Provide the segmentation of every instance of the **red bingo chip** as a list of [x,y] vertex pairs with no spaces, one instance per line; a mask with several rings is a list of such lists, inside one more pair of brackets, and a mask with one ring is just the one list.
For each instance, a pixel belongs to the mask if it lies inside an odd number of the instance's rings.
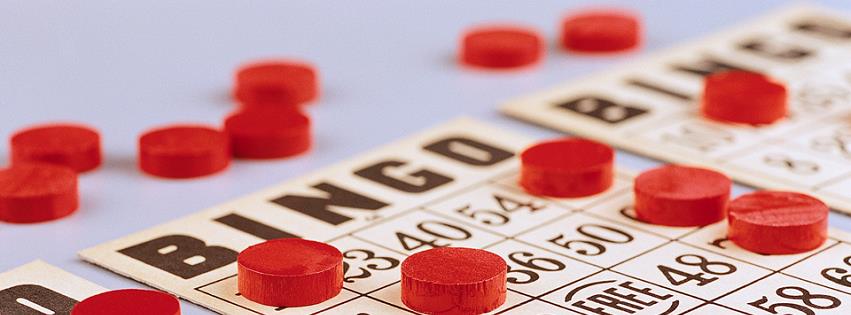
[[557,140],[539,143],[523,151],[520,157],[522,163],[520,175],[520,184],[529,194],[556,197],[581,197],[593,195],[604,191],[612,185],[614,176],[613,174],[614,150],[607,145],[589,140],[577,138],[565,138]]
[[12,164],[35,162],[41,162],[60,165],[69,167],[78,172],[85,172],[96,168],[102,163],[100,137],[97,131],[89,127],[73,124],[48,124],[36,126],[19,131],[11,137],[11,160]]
[[635,203],[634,208],[638,219],[649,223],[670,226],[705,226],[723,220],[726,214],[726,209],[732,185],[731,180],[723,174],[710,170],[699,168],[673,165],[669,165],[643,172],[635,179],[634,184]]
[[264,305],[280,307],[303,306],[317,304],[332,298],[341,292],[343,283],[343,254],[333,246],[319,242],[294,238],[292,239],[277,239],[268,241],[249,247],[241,252],[238,257],[238,290],[245,298]]
[[641,27],[640,20],[637,15],[631,12],[620,10],[591,10],[571,15],[563,20],[561,38],[562,46],[569,51],[594,53],[617,52],[629,50],[639,46],[641,39]]
[[10,168],[0,170],[0,221],[15,223],[31,223],[49,221],[67,216],[76,211],[79,205],[78,196],[77,172],[67,167],[40,163],[17,164]]
[[231,156],[227,134],[209,127],[194,125],[173,125],[145,132],[139,139],[139,166],[144,172],[156,176],[168,178],[189,178],[198,177],[215,173],[228,167]]
[[247,108],[269,106],[291,106],[303,104],[316,99],[319,93],[318,76],[314,66],[304,62],[289,60],[267,60],[246,64],[239,68],[235,76],[234,97]]
[[414,254],[405,259],[401,266],[402,277],[401,282],[401,299],[404,304],[415,311],[427,314],[482,314],[496,309],[505,302],[507,290],[506,278],[507,274],[507,263],[499,256],[485,250],[468,248],[441,247],[428,250]]
[[309,118],[301,112],[296,110],[266,109],[242,110],[229,116],[226,120],[224,126],[225,132],[229,135],[233,156],[241,158],[265,159],[289,157],[307,151],[311,145],[311,123]]
[[726,71],[706,76],[705,81],[701,109],[704,116],[717,121],[758,125],[770,124],[784,117],[787,113],[787,91],[784,85],[776,82],[767,76],[757,73],[742,71]]
[[123,289],[104,292],[85,299],[74,306],[70,314],[73,315],[181,315],[179,300],[171,295],[163,292],[150,290],[132,289]]
[[793,254],[806,252],[815,249],[824,243],[827,237],[828,217],[829,209],[827,205],[815,198],[800,193],[776,191],[759,191],[738,197],[728,205],[729,219],[728,238],[737,245],[747,250],[761,254]]
[[485,68],[515,68],[532,64],[540,60],[543,53],[543,41],[538,33],[533,29],[516,26],[490,26],[474,28],[463,35],[459,57],[461,62],[468,65]]

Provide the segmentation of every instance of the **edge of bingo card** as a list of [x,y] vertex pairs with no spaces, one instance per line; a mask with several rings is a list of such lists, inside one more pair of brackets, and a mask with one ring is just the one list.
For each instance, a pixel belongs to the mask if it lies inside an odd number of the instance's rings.
[[[276,309],[244,300],[238,304],[206,292],[204,288],[226,279],[233,278],[236,273],[235,253],[264,240],[247,232],[247,228],[240,229],[216,220],[235,214],[259,224],[291,233],[296,236],[319,241],[331,241],[405,213],[437,198],[507,173],[517,168],[517,152],[531,143],[531,139],[468,118],[458,118],[361,154],[299,177],[208,209],[83,250],[78,253],[83,260],[153,287],[170,292],[189,301],[220,313],[233,314],[263,314]],[[127,248],[138,248],[162,237],[172,235],[188,236],[204,242],[190,246],[223,247],[233,260],[198,275],[180,276],[164,271],[127,254]],[[323,192],[316,189],[316,183],[330,183],[385,202],[390,205],[373,213],[381,218],[365,216],[344,207],[334,207],[333,212],[350,216],[352,220],[336,225],[328,224],[306,214],[273,204],[271,200],[286,194],[321,197]],[[423,194],[404,194],[365,180],[355,178],[353,171],[393,158],[408,163],[393,172],[408,174],[427,169],[453,176],[455,181]],[[510,154],[498,163],[486,166],[469,166],[425,150],[426,145],[457,137],[471,139],[500,148]],[[344,290],[343,294],[319,305],[334,305],[348,301],[357,297],[342,297],[348,292]],[[177,250],[175,246],[153,248],[163,256]],[[203,263],[216,263],[206,259]]]
[[[715,57],[722,62],[744,67],[760,65],[757,57],[736,56],[736,60],[719,56],[718,52],[735,39],[740,40],[760,34],[776,34],[788,26],[787,22],[806,19],[851,25],[851,19],[848,15],[809,5],[797,5],[782,8],[717,33],[707,36],[645,56],[639,57],[636,61],[618,65],[615,69],[562,83],[548,89],[507,101],[500,108],[502,113],[514,118],[553,129],[605,142],[645,156],[675,163],[698,165],[719,169],[741,183],[767,189],[790,189],[812,193],[830,205],[832,209],[851,215],[851,202],[830,194],[815,192],[808,188],[796,186],[767,178],[740,168],[720,166],[709,157],[668,145],[662,151],[656,142],[626,135],[672,120],[672,116],[694,113],[696,97],[689,100],[679,99],[674,95],[666,95],[662,92],[654,95],[644,95],[641,104],[651,111],[666,112],[665,105],[671,113],[640,119],[621,126],[617,126],[566,110],[557,109],[556,101],[587,94],[611,96],[631,103],[639,92],[619,95],[631,78],[646,80],[651,84],[659,84],[695,95],[701,95],[694,81],[691,85],[681,82],[683,77],[669,74],[663,75],[664,66]],[[825,64],[840,57],[826,53],[811,62],[805,62],[797,67]],[[790,66],[776,75],[794,76],[796,66]],[[837,48],[843,48],[851,52],[851,40],[844,44],[837,44]],[[762,65],[770,65],[769,61],[762,61]],[[769,69],[770,76],[776,74]]]

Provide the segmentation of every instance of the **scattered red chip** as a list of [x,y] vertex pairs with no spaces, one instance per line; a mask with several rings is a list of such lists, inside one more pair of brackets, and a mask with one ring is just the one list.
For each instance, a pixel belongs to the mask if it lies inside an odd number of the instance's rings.
[[231,157],[228,138],[223,132],[208,127],[193,125],[176,125],[148,131],[139,138],[139,165],[142,170],[151,175],[168,178],[191,178],[212,174],[227,168]]
[[311,142],[311,126],[310,119],[300,111],[290,110],[253,109],[240,111],[229,116],[225,121],[224,128],[230,139],[233,156],[240,158],[269,159],[292,156],[304,152],[310,148]]
[[78,197],[77,174],[72,169],[62,166],[40,163],[17,164],[10,168],[0,170],[0,221],[15,223],[31,223],[49,221],[67,216],[76,211],[79,205]]
[[564,48],[571,51],[596,53],[605,52],[616,52],[629,50],[638,46],[641,40],[641,26],[638,16],[631,12],[616,10],[594,10],[580,13],[566,17],[562,23],[562,44]]
[[770,124],[784,117],[787,113],[787,91],[784,85],[776,82],[764,75],[757,73],[742,71],[727,71],[710,75],[705,78],[705,82],[701,107],[703,115],[711,119],[719,121],[757,125]]
[[670,226],[705,226],[723,220],[726,214],[726,208],[729,198],[732,182],[728,177],[721,173],[705,169],[673,165],[668,165],[644,172],[637,177],[634,182],[635,203],[634,207],[638,218],[643,221],[654,224]]
[[275,239],[252,246],[242,251],[238,257],[238,288],[241,295],[250,300],[264,305],[280,307],[303,306],[317,304],[334,297],[342,290],[343,278],[343,260],[342,253],[334,247],[324,243],[294,238],[292,239]]
[[101,165],[101,154],[100,137],[97,131],[86,126],[67,124],[47,124],[22,130],[14,134],[11,139],[11,164],[34,162],[41,162],[66,166],[71,168],[78,172],[83,172],[91,170]]
[[444,314],[471,315],[484,313],[494,310],[505,302],[507,290],[506,284],[507,264],[500,256],[481,249],[443,247],[424,251],[410,256],[402,262],[401,294],[402,302],[414,311],[430,314]]
[[300,105],[313,100],[318,96],[318,82],[316,70],[312,65],[300,61],[280,60],[270,60],[251,63],[240,67],[235,76],[234,97],[247,108],[268,106],[281,107]]
[[827,237],[828,215],[829,209],[827,205],[815,198],[800,193],[772,191],[760,191],[740,196],[729,203],[728,209],[729,223],[728,238],[740,247],[753,252],[763,254],[791,254],[807,252],[818,247],[823,244]]
[[539,61],[543,53],[543,41],[538,33],[533,29],[515,26],[491,26],[475,28],[464,34],[461,45],[460,56],[460,61],[468,65],[487,68],[514,68],[528,65]]
[[85,299],[74,306],[70,315],[114,315],[118,314],[125,315],[181,315],[179,300],[173,296],[167,293],[152,290],[130,289],[123,289],[104,292]]
[[520,156],[522,164],[520,178],[520,184],[529,194],[557,197],[583,197],[603,192],[613,184],[613,172],[614,150],[607,145],[589,140],[577,138],[565,138],[557,140],[539,143],[525,150]]

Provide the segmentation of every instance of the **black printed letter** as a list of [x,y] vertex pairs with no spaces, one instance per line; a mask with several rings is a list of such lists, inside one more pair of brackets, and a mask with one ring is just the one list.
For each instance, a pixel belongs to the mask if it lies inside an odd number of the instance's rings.
[[[224,266],[236,261],[237,252],[230,249],[218,246],[208,246],[201,240],[186,235],[168,235],[117,251],[154,267],[185,279],[189,279]],[[200,258],[200,262],[192,262]]]
[[452,159],[467,164],[475,166],[491,166],[512,157],[514,153],[470,139],[459,137],[451,137],[424,146],[423,149]]
[[411,193],[421,193],[451,182],[452,178],[424,169],[411,173],[406,177],[397,178],[386,174],[385,169],[399,167],[405,165],[405,162],[392,160],[377,163],[371,166],[353,172],[359,176],[401,191]]
[[27,305],[22,304],[17,301],[23,299],[43,308],[51,311],[57,315],[68,315],[73,307],[78,301],[47,288],[38,285],[28,284],[23,285],[19,285],[0,290],[0,314],[31,315],[45,315],[41,310],[34,309]]
[[335,206],[375,211],[389,205],[387,203],[364,196],[344,189],[328,183],[323,182],[313,186],[313,187],[326,193],[325,197],[311,197],[295,195],[286,195],[282,197],[271,200],[271,202],[307,215],[334,225],[338,225],[347,222],[353,218],[334,212],[329,209],[330,206]]

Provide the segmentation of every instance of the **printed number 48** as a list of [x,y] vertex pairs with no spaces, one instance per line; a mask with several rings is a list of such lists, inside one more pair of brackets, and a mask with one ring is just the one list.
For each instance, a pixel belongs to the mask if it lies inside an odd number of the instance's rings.
[[709,274],[718,276],[732,274],[738,269],[733,265],[728,263],[716,261],[710,261],[703,256],[692,254],[687,254],[676,257],[675,261],[681,265],[699,267],[702,272],[691,273],[663,265],[658,265],[657,267],[671,284],[678,286],[692,281],[696,281],[698,286],[704,286],[720,278],[718,277],[708,277],[704,275]]

